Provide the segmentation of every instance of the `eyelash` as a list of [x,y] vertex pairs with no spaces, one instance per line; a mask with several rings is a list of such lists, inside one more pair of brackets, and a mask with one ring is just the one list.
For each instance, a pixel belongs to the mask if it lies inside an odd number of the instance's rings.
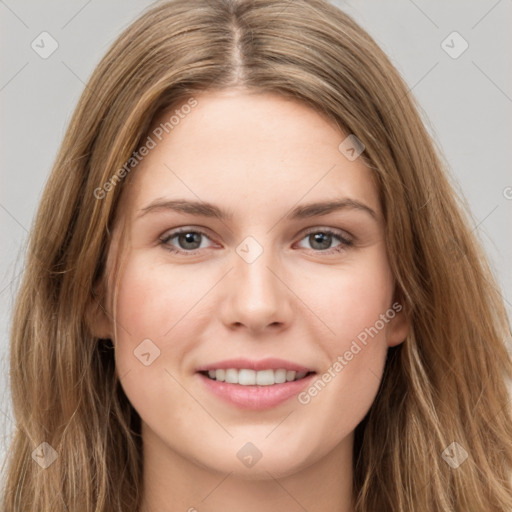
[[[168,245],[168,242],[181,234],[190,233],[199,234],[207,238],[210,238],[206,233],[198,229],[180,228],[171,232],[163,238],[160,239],[160,243],[164,248],[166,250],[174,254],[179,254],[187,256],[193,256],[201,249],[195,249],[187,251]],[[326,254],[332,254],[339,253],[345,250],[349,247],[353,245],[353,241],[343,236],[338,232],[328,228],[322,229],[315,228],[305,233],[301,239],[302,240],[312,234],[320,233],[332,236],[342,242],[337,246],[331,249],[319,250],[310,249],[314,252]]]

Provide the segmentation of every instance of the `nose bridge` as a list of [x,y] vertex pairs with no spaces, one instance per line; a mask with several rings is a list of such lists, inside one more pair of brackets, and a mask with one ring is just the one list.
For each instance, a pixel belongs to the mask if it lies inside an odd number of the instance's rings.
[[286,294],[286,289],[275,274],[279,275],[279,258],[275,255],[269,241],[269,236],[264,241],[260,235],[261,242],[253,236],[248,236],[236,247],[233,261],[234,269],[229,280],[229,292],[227,319],[228,323],[243,324],[253,329],[258,328],[263,328],[268,325],[278,323],[286,323],[289,319],[290,306]]
[[240,281],[240,287],[246,294],[251,296],[252,300],[261,303],[271,304],[274,298],[276,291],[276,278],[269,269],[275,266],[276,259],[267,237],[261,244],[254,236],[248,236],[240,243],[236,249],[237,257],[235,263],[236,276]]

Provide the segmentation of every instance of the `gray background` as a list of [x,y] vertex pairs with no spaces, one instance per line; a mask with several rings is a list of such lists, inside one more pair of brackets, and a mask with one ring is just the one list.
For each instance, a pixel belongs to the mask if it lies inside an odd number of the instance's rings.
[[[512,105],[511,75],[512,61],[512,0],[451,1],[403,0],[334,1],[334,3],[356,18],[385,50],[404,77],[423,108],[425,123],[451,166],[455,186],[467,199],[473,215],[473,225],[487,252],[510,313],[512,305],[512,236],[512,174],[510,170],[512,137],[511,109]],[[90,74],[115,37],[152,2],[141,0],[116,1],[56,0],[41,2],[34,0],[0,0],[1,71],[0,76],[1,125],[0,228],[0,461],[3,460],[8,438],[13,428],[7,383],[9,322],[13,301],[23,266],[23,258],[27,235],[43,188],[72,112]],[[452,31],[456,31],[469,43],[469,48],[456,59],[449,56],[440,45]],[[30,45],[44,30],[58,42],[58,48],[48,59],[42,59]],[[461,47],[457,41],[448,40],[454,51]]]

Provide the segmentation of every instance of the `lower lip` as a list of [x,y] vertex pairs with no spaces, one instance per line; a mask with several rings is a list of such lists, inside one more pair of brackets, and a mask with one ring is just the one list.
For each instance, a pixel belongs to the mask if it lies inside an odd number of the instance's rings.
[[299,380],[266,386],[251,385],[247,386],[222,382],[211,379],[204,375],[199,373],[199,376],[210,391],[231,404],[243,409],[247,409],[258,410],[272,408],[282,403],[296,395],[312,381],[316,374],[311,374]]

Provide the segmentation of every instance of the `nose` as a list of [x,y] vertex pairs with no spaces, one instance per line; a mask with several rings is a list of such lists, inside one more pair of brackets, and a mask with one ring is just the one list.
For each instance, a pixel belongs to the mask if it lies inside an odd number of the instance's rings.
[[224,300],[222,304],[222,320],[229,329],[241,329],[245,328],[254,334],[285,329],[290,323],[292,315],[291,295],[293,295],[286,283],[286,277],[282,276],[281,266],[268,248],[264,250],[253,262],[242,257],[237,253],[233,252],[233,269],[225,278]]

